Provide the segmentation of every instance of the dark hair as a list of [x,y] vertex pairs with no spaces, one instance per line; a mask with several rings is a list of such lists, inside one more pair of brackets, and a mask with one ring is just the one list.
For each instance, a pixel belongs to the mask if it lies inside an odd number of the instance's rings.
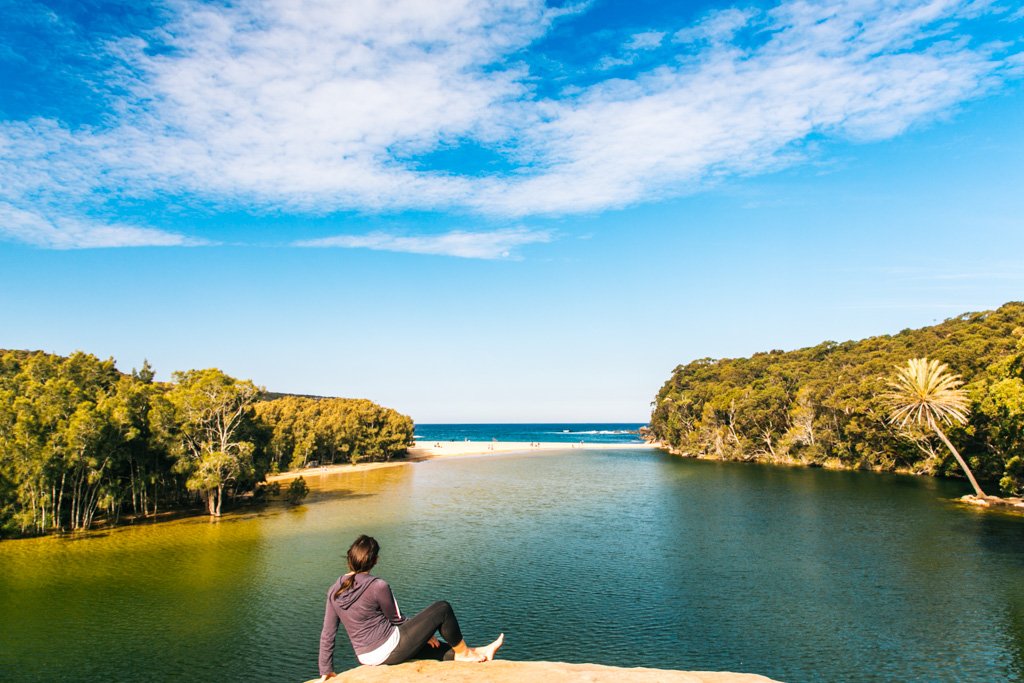
[[360,535],[349,548],[347,554],[348,566],[352,574],[344,579],[335,597],[352,588],[354,584],[356,573],[367,572],[374,567],[377,562],[380,547],[378,542],[372,537],[365,535]]

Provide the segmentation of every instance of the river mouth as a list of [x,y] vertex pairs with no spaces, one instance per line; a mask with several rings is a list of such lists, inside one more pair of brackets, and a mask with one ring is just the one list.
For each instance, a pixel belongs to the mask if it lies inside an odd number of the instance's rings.
[[[85,681],[129,680],[301,681],[314,677],[325,590],[343,569],[343,553],[357,533],[373,534],[383,546],[377,573],[390,581],[404,613],[412,614],[438,598],[452,602],[470,640],[488,641],[504,630],[508,659],[590,662],[613,665],[754,672],[785,681],[1024,680],[1024,520],[966,511],[954,501],[964,488],[956,482],[877,474],[782,468],[684,460],[657,451],[570,451],[444,459],[311,479],[311,497],[296,509],[277,505],[212,521],[196,518],[124,529],[74,542],[52,538],[0,543],[0,668],[8,681],[34,681],[54,677]],[[355,665],[343,634],[336,647],[336,670]]]

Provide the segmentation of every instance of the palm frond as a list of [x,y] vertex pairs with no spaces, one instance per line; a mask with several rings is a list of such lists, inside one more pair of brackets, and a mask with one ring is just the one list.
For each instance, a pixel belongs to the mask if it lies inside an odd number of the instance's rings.
[[890,408],[889,421],[902,427],[910,423],[932,426],[942,423],[966,423],[968,419],[969,402],[960,377],[950,372],[947,364],[925,358],[909,359],[906,364],[897,366],[894,378],[888,382],[889,391],[883,395]]

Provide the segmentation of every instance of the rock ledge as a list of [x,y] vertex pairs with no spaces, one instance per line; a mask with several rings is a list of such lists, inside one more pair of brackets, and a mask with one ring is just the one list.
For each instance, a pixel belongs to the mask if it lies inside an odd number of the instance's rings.
[[1024,498],[1015,497],[1003,498],[995,496],[988,496],[980,497],[969,494],[961,497],[959,500],[963,502],[981,507],[998,510],[1024,513]]
[[480,683],[518,683],[522,681],[555,681],[571,683],[775,683],[772,679],[753,674],[722,672],[693,672],[645,668],[623,668],[591,664],[574,664],[554,662],[519,662],[500,660],[480,664],[427,661],[412,661],[397,666],[359,667],[342,673],[330,680],[335,683]]

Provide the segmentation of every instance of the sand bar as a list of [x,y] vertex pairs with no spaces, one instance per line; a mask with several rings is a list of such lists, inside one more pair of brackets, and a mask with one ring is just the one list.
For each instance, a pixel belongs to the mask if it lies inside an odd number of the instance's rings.
[[654,449],[654,445],[646,443],[623,443],[617,444],[607,443],[569,442],[522,442],[500,441],[432,441],[416,440],[416,446],[409,450],[409,458],[429,458],[454,455],[483,455],[495,453],[546,451],[561,451],[573,449],[594,450]]
[[651,450],[659,447],[648,443],[627,443],[547,442],[469,441],[427,441],[417,440],[415,446],[409,449],[407,457],[387,462],[372,462],[353,464],[347,463],[305,468],[267,476],[267,482],[280,482],[290,480],[300,476],[307,478],[343,473],[366,471],[386,467],[406,466],[412,463],[439,458],[466,456],[482,456],[500,454],[578,450]]

